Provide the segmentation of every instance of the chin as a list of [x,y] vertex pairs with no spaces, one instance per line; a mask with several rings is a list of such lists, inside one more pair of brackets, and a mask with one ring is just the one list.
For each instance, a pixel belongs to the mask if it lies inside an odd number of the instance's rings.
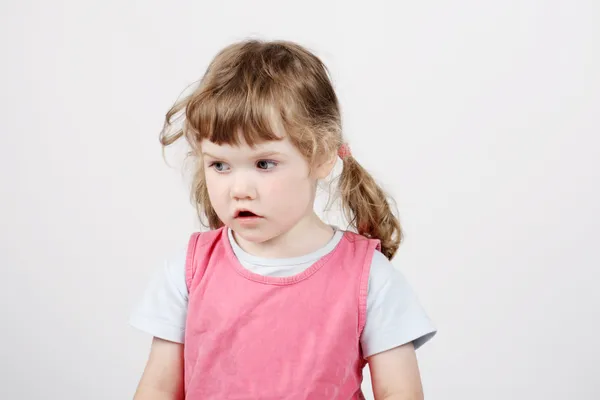
[[234,221],[227,225],[235,232],[235,234],[239,237],[248,242],[259,244],[271,241],[292,229],[294,225],[292,224],[281,223],[275,224],[271,221],[264,225],[260,226],[245,226]]
[[261,231],[260,229],[250,229],[243,227],[233,225],[229,227],[235,232],[235,235],[239,237],[248,242],[255,243],[262,243],[271,239],[276,235],[271,235]]

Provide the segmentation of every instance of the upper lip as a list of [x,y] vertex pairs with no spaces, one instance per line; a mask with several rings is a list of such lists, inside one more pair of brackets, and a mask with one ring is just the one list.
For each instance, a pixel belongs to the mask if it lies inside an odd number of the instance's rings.
[[249,209],[245,208],[239,208],[238,210],[237,208],[233,216],[237,218],[240,214],[240,213],[245,212],[249,212],[259,217],[261,216],[257,214],[257,213]]

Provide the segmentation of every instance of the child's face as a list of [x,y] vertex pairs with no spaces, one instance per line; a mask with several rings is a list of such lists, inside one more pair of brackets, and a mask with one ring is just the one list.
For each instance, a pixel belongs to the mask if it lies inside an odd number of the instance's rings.
[[[273,239],[297,226],[301,226],[300,222],[313,216],[313,206],[317,180],[326,177],[333,165],[325,164],[313,169],[311,174],[308,162],[285,135],[283,140],[265,142],[252,148],[242,140],[240,146],[220,145],[204,140],[201,145],[207,186],[210,201],[221,221],[235,231],[237,235],[250,242],[261,243]],[[241,209],[252,213],[240,213]]]

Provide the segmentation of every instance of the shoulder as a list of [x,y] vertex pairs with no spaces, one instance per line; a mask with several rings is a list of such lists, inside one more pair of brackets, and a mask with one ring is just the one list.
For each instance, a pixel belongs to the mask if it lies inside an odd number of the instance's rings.
[[361,336],[361,343],[366,357],[401,345],[412,341],[417,349],[435,335],[436,329],[420,302],[412,287],[402,272],[398,269],[379,251],[375,251],[373,257],[370,270],[366,309],[366,323]]
[[194,249],[200,248],[204,246],[210,245],[219,240],[227,237],[227,230],[224,226],[220,228],[214,229],[206,231],[200,231],[192,233],[188,242],[187,251],[194,251]]
[[380,251],[376,250],[373,255],[369,276],[369,296],[382,295],[382,291],[384,292],[391,291],[400,296],[403,295],[413,295],[412,288],[405,275],[384,255]]
[[369,279],[369,285],[370,289],[375,289],[376,291],[379,289],[391,280],[404,280],[403,276],[398,269],[396,269],[389,259],[378,250],[375,250],[372,258]]
[[380,252],[376,250],[373,255],[369,276],[368,289],[368,298],[370,306],[377,305],[386,302],[394,301],[398,303],[407,303],[414,300],[415,294],[410,284],[404,274],[397,268]]
[[187,311],[188,297],[187,286],[185,280],[186,247],[176,251],[166,258],[162,264],[156,271],[148,284],[142,297],[137,304],[130,316],[130,324],[135,327],[153,336],[183,344]]
[[155,279],[159,281],[163,289],[169,288],[168,292],[172,293],[187,299],[188,293],[185,277],[186,275],[186,266],[188,246],[183,246],[169,253],[165,258],[162,266],[157,273]]
[[183,289],[187,295],[187,288],[185,280],[185,273],[188,251],[188,246],[180,248],[173,252],[165,259],[164,266],[165,277],[170,280],[173,284],[181,290]]

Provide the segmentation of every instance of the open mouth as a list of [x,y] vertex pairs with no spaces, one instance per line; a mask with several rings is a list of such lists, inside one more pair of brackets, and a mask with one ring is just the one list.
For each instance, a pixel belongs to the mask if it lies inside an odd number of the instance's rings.
[[236,218],[256,218],[260,217],[251,211],[247,210],[241,210],[236,213]]

